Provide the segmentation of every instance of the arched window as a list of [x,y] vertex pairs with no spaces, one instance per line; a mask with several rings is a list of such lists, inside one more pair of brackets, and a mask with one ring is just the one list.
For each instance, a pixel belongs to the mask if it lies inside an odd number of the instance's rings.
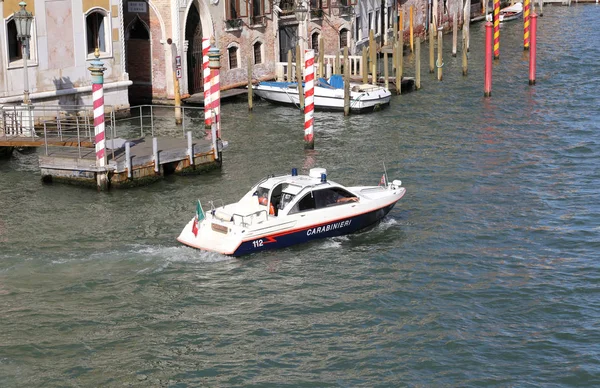
[[238,47],[236,46],[229,46],[228,49],[229,69],[234,69],[239,67],[238,65],[239,61],[238,60]]
[[86,45],[88,57],[92,57],[96,48],[100,51],[101,55],[105,56],[110,55],[111,50],[110,25],[110,19],[108,13],[100,9],[94,9],[87,14],[85,18],[86,26]]
[[9,62],[10,62],[22,59],[22,52],[21,45],[17,38],[17,32],[15,20],[11,19],[7,24],[7,35],[9,54]]
[[262,58],[262,44],[261,42],[257,42],[253,44],[254,60],[254,64],[259,64],[263,63]]
[[345,28],[344,28],[342,29],[341,29],[339,37],[340,41],[340,48],[348,47],[349,39],[348,40],[349,34],[349,30]]
[[[17,33],[16,23],[13,16],[5,20],[6,46],[8,62],[9,68],[22,66],[23,53],[23,49],[20,41],[18,40]],[[27,51],[28,67],[37,65],[36,44],[36,39],[35,16],[32,22],[29,41],[29,48]]]
[[319,52],[319,34],[320,33],[316,32],[312,34],[311,39],[311,46],[314,51],[315,49],[315,52]]

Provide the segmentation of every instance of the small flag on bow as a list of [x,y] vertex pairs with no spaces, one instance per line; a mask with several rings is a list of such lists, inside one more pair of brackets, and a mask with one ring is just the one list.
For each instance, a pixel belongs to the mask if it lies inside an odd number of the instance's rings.
[[379,185],[380,186],[386,186],[386,183],[385,174],[383,174],[380,180]]

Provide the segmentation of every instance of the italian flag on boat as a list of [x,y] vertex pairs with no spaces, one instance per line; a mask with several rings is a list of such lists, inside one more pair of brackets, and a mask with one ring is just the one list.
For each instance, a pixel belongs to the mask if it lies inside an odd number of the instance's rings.
[[192,232],[193,232],[196,237],[198,233],[198,223],[204,219],[205,217],[201,204],[200,200],[197,200],[196,216],[194,220],[194,223],[192,228]]

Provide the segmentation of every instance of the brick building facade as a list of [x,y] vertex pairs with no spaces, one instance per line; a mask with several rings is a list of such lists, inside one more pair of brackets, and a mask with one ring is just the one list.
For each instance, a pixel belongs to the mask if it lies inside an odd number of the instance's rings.
[[[275,77],[275,63],[287,61],[287,51],[298,45],[331,55],[342,52],[343,47],[348,46],[351,53],[357,53],[368,37],[371,28],[380,36],[388,36],[399,11],[404,14],[405,30],[408,24],[408,8],[414,5],[415,31],[421,34],[432,15],[436,14],[440,24],[451,20],[451,12],[462,7],[462,2],[433,0],[431,8],[426,0],[54,0],[32,0],[27,9],[34,14],[28,70],[32,103],[53,101],[66,105],[89,104],[91,99],[90,75],[87,69],[95,47],[99,47],[101,60],[105,63],[106,104],[122,106],[134,103],[173,99],[174,95],[174,76],[178,74],[181,95],[198,93],[203,90],[201,45],[203,38],[214,38],[216,46],[221,50],[221,88],[226,89],[246,85],[248,62],[253,64],[253,78],[258,80]],[[1,30],[0,71],[0,104],[20,103],[23,92],[23,62],[14,26],[13,13],[19,10],[18,0],[0,1],[0,12],[4,15],[5,28]],[[306,11],[301,15],[296,13],[301,7]]]

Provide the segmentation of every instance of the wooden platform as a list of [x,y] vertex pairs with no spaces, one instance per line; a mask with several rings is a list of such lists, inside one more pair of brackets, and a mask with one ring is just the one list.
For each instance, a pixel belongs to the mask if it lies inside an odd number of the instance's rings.
[[[246,88],[235,88],[233,89],[225,90],[220,92],[220,96],[221,100],[225,100],[239,96],[243,95],[247,95],[248,91]],[[187,104],[194,105],[204,106],[204,92],[194,94],[189,97],[181,100]]]
[[[0,134],[0,147],[43,147],[46,143],[44,137],[34,137],[4,136]],[[47,139],[47,145],[58,146],[78,147],[78,139],[75,137],[67,137],[69,138],[57,139]],[[82,140],[80,145],[81,147],[90,148],[94,147],[93,143],[86,140]]]
[[43,180],[48,181],[58,180],[63,182],[90,185],[96,185],[96,175],[101,173],[108,174],[111,187],[131,186],[160,178],[168,173],[184,173],[199,169],[203,170],[221,163],[216,160],[211,139],[193,140],[192,149],[194,163],[191,163],[188,151],[187,140],[165,137],[157,137],[158,149],[158,162],[155,164],[152,138],[147,137],[126,141],[130,144],[131,168],[130,172],[127,164],[125,146],[114,149],[107,149],[107,159],[108,165],[104,167],[97,167],[95,149],[91,148],[62,146],[48,146],[48,151],[38,158]]

